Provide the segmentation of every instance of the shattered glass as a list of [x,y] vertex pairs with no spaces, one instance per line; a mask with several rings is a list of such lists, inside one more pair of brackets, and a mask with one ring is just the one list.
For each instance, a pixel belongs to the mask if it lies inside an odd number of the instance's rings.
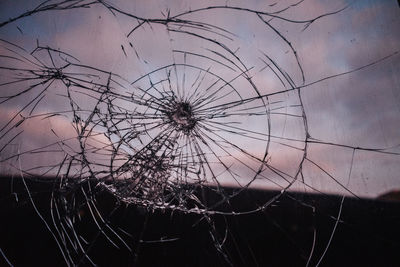
[[[220,1],[151,1],[52,0],[48,1],[3,1],[0,6],[0,173],[11,178],[7,194],[28,201],[56,244],[66,265],[103,265],[90,254],[102,235],[109,247],[128,250],[137,264],[141,244],[176,242],[180,237],[166,235],[149,241],[130,234],[111,219],[118,208],[136,208],[147,219],[162,213],[192,218],[207,225],[213,247],[226,265],[244,265],[248,260],[237,260],[230,252],[233,228],[227,218],[237,217],[246,222],[247,216],[267,213],[278,208],[284,197],[317,215],[319,205],[300,194],[311,195],[338,196],[328,202],[336,205],[323,241],[317,239],[318,227],[304,231],[310,239],[307,245],[301,244],[302,265],[318,265],[322,263],[340,224],[353,223],[342,218],[342,208],[347,199],[376,198],[381,194],[399,188],[400,154],[399,33],[399,10],[396,2],[362,1]],[[47,204],[38,206],[36,183],[45,185],[48,196]],[[80,228],[83,220],[89,220],[96,234]],[[100,204],[105,195],[114,199],[111,209]],[[5,262],[13,266],[2,243],[0,249]],[[16,192],[13,183],[22,183],[22,190]],[[256,197],[262,191],[271,192],[267,197]]]

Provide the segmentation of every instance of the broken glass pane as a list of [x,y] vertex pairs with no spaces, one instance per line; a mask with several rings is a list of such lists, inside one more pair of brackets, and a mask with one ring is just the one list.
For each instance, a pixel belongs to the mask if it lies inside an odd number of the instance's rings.
[[[253,250],[260,246],[237,237],[256,216],[267,216],[270,223],[286,234],[284,238],[300,249],[296,252],[302,265],[318,265],[324,262],[338,227],[355,223],[342,214],[346,203],[374,198],[399,188],[399,125],[399,25],[398,6],[395,1],[246,1],[149,1],[144,4],[137,1],[56,0],[50,1],[2,1],[0,16],[0,171],[5,182],[5,193],[17,203],[27,200],[57,246],[66,265],[103,264],[94,257],[97,246],[126,251],[138,265],[146,253],[139,250],[151,243],[163,246],[184,241],[184,232],[166,230],[153,223],[153,227],[160,235],[146,235],[145,230],[152,219],[165,215],[193,222],[193,226],[210,234],[208,242],[223,264],[234,265],[263,262]],[[310,221],[305,227],[287,233],[283,223],[275,220],[279,207],[299,208]],[[131,228],[118,217],[124,207],[134,210],[144,223]],[[0,246],[4,260],[11,266],[16,259],[8,256],[7,245]],[[327,210],[316,202],[315,195],[324,198],[331,207]],[[317,221],[322,213],[328,219],[326,225],[319,228]],[[234,226],[235,219],[244,226]]]

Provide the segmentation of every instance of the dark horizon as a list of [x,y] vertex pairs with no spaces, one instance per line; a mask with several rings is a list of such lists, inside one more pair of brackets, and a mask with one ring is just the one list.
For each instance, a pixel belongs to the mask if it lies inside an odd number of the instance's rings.
[[[168,210],[164,211],[156,210],[152,211],[132,205],[125,206],[117,203],[115,197],[106,192],[99,193],[96,197],[97,208],[102,211],[102,215],[136,252],[130,253],[114,235],[108,234],[121,249],[116,249],[101,233],[95,224],[86,205],[79,207],[80,220],[76,221],[76,232],[89,243],[95,240],[88,253],[99,266],[180,266],[227,266],[227,262],[215,248],[209,231],[222,235],[227,228],[229,233],[226,240],[224,251],[234,266],[304,266],[310,252],[314,229],[318,234],[311,265],[315,265],[325,248],[330,237],[341,202],[341,197],[290,193],[283,195],[277,202],[260,213],[237,216],[212,216],[215,229],[211,228],[202,215],[192,214]],[[346,198],[343,204],[340,222],[321,266],[338,266],[344,264],[354,266],[398,266],[400,259],[397,252],[400,247],[400,230],[398,226],[400,222],[400,202],[392,202],[350,198]],[[66,266],[51,234],[34,210],[21,180],[14,179],[13,194],[9,190],[11,183],[10,177],[0,177],[0,206],[3,215],[0,224],[0,247],[10,262],[15,266]],[[51,227],[49,200],[53,191],[51,184],[25,180],[38,210]],[[240,210],[252,204],[263,203],[273,196],[273,192],[254,190],[249,190],[231,203],[232,207]],[[89,264],[82,254],[76,256],[84,267]],[[6,266],[4,259],[0,259],[0,266]],[[314,206],[315,212],[308,206],[304,203]],[[135,241],[138,236],[142,242]],[[106,216],[112,211],[112,215]]]

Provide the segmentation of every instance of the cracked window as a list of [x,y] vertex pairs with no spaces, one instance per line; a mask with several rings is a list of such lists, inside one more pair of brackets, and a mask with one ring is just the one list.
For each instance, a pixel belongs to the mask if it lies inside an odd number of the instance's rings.
[[0,251],[2,263],[12,266],[28,265],[71,266],[217,265],[238,266],[293,265],[316,266],[335,265],[346,261],[355,264],[395,263],[400,234],[394,225],[398,224],[400,155],[399,34],[399,9],[397,1],[324,1],[320,0],[282,1],[111,1],[89,0],[7,1],[0,3],[0,144],[1,206],[6,218],[1,225]]

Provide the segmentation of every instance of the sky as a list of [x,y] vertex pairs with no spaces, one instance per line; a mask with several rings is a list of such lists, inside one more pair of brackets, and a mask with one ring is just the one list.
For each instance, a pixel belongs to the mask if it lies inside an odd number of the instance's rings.
[[[0,81],[1,85],[0,124],[1,173],[7,173],[22,170],[45,173],[44,168],[34,168],[59,163],[67,150],[70,155],[79,150],[71,112],[49,117],[42,114],[52,114],[71,109],[71,98],[80,109],[94,110],[99,94],[94,91],[75,88],[70,99],[66,97],[67,91],[62,79],[52,82],[40,101],[19,112],[23,107],[40,94],[45,85],[40,85],[9,100],[3,101],[9,96],[32,86],[36,80],[28,80],[12,83],[22,77],[33,77],[34,72],[13,71],[7,68],[40,70],[33,62],[40,62],[49,67],[53,64],[46,50],[33,52],[37,45],[62,51],[74,57],[53,53],[54,67],[66,66],[63,57],[74,63],[64,70],[78,80],[80,72],[86,85],[92,82],[107,85],[109,72],[114,73],[112,85],[124,98],[110,101],[128,111],[150,114],[143,105],[139,106],[126,99],[130,96],[149,101],[149,94],[137,89],[150,88],[148,92],[161,98],[156,88],[167,87],[169,78],[176,92],[188,97],[197,93],[196,85],[202,93],[204,105],[198,116],[216,114],[219,105],[265,96],[226,110],[228,117],[208,118],[202,121],[209,145],[198,144],[208,153],[211,167],[203,173],[209,177],[214,170],[216,180],[227,185],[244,185],[254,177],[253,187],[271,189],[289,189],[310,192],[323,192],[371,197],[400,188],[400,72],[400,19],[398,1],[359,0],[352,1],[305,0],[296,5],[297,1],[195,1],[122,1],[113,1],[114,11],[97,4],[88,8],[42,11],[0,26]],[[128,141],[117,134],[108,137],[104,135],[104,127],[93,125],[93,133],[87,145],[96,148],[115,142],[121,142],[121,162],[136,150],[145,149],[147,142],[168,128],[159,128],[138,139]],[[5,0],[0,3],[0,23],[34,9],[41,1],[17,1]],[[120,120],[117,113],[108,114],[106,105],[101,103],[99,121],[119,121],[119,135],[126,133],[125,127],[145,129],[135,118]],[[44,147],[54,142],[58,148],[63,147],[63,152],[54,152],[53,147],[44,149],[39,153],[23,153],[19,160],[9,157],[22,152]],[[99,162],[107,163],[107,158],[88,151],[89,161],[101,169]],[[193,23],[158,23],[157,19],[165,19],[168,16]],[[188,157],[192,163],[173,162],[187,165],[194,169],[200,164],[200,157]],[[309,24],[300,23],[328,13],[335,13],[318,19]],[[192,153],[194,149],[178,144],[184,154]],[[135,28],[143,17],[150,20],[140,27]],[[78,109],[77,113],[87,119],[88,113]],[[171,175],[177,179],[185,174],[177,172]],[[264,15],[259,16],[250,10],[264,11]],[[197,8],[219,7],[196,11]],[[185,142],[184,137],[176,142]],[[235,113],[246,113],[242,117]]]

